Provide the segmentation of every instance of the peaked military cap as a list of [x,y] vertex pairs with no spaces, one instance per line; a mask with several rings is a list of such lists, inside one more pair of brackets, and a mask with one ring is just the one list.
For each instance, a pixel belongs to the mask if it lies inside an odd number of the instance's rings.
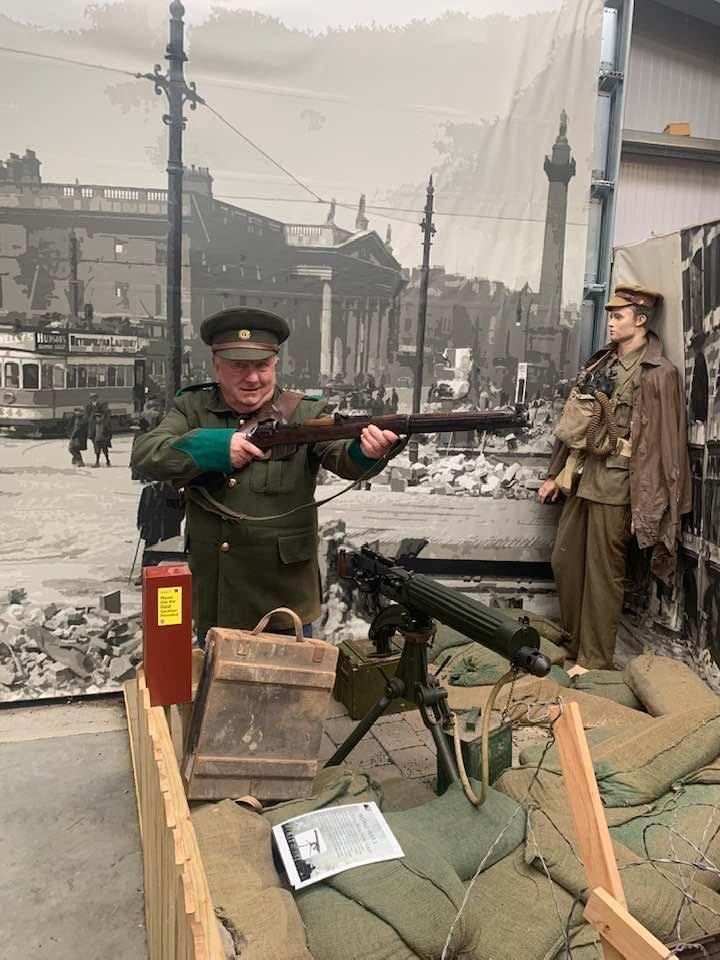
[[290,335],[289,326],[283,318],[268,311],[248,306],[238,306],[225,309],[212,315],[204,320],[201,326],[200,333],[202,340],[211,347],[213,353],[225,359],[236,360],[263,360],[278,354],[280,346]]
[[664,298],[659,292],[651,290],[641,285],[628,283],[616,285],[614,294],[605,306],[606,311],[634,305],[651,309],[659,305]]

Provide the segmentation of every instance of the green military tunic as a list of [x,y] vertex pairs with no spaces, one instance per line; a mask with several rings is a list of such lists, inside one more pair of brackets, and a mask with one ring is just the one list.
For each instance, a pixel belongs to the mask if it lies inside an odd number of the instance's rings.
[[[286,458],[252,462],[236,472],[230,464],[230,441],[234,431],[246,421],[227,406],[217,384],[205,384],[181,390],[172,408],[156,428],[135,438],[131,466],[144,476],[186,487],[186,539],[193,578],[193,609],[196,628],[201,635],[212,626],[252,629],[266,612],[283,605],[295,610],[305,624],[317,618],[320,612],[320,585],[317,511],[313,504],[318,471],[320,466],[349,481],[381,472],[386,462],[365,458],[358,440],[318,443],[296,447]],[[231,512],[248,515],[250,519],[235,521],[207,510],[191,492],[198,483],[210,492],[213,499]],[[326,401],[307,398],[301,400],[289,422],[294,423],[321,415]],[[284,620],[275,625],[288,626]]]

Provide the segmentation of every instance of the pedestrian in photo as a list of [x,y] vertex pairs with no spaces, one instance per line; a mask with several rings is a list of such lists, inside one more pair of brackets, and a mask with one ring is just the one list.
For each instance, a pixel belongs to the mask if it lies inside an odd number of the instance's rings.
[[100,403],[93,408],[89,419],[89,436],[92,441],[95,455],[95,468],[99,467],[101,453],[105,457],[106,466],[110,468],[109,449],[112,444],[112,429],[110,412],[106,404]]
[[81,452],[87,450],[88,432],[88,419],[83,408],[77,406],[74,410],[73,417],[70,425],[68,449],[71,454],[71,463],[75,466],[84,466],[84,461]]

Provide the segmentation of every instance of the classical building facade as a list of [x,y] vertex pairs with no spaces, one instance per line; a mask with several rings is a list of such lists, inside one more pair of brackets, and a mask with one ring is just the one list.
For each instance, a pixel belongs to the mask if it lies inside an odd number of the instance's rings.
[[[189,177],[187,187],[193,212],[191,231],[192,314],[196,330],[203,316],[235,304],[253,305],[278,312],[289,320],[292,336],[282,353],[283,379],[301,386],[320,386],[336,376],[350,381],[360,373],[382,374],[392,361],[397,341],[397,319],[400,293],[404,284],[401,267],[376,231],[369,230],[362,199],[353,233],[336,225],[332,205],[324,224],[289,224],[222,202],[212,196],[212,181],[206,170],[203,185],[200,175]],[[208,370],[207,353],[196,339],[193,355],[194,366]]]
[[[294,334],[283,354],[283,377],[304,386],[319,386],[336,376],[352,380],[359,373],[381,374],[395,356],[400,291],[404,284],[401,268],[388,245],[369,226],[362,197],[354,232],[334,224],[334,204],[322,224],[288,224],[215,199],[209,169],[190,167],[184,177],[182,311],[186,360],[184,376],[210,376],[209,356],[198,335],[202,318],[226,306],[250,304],[279,312],[289,320]],[[154,342],[165,344],[166,302],[166,190],[82,184],[43,183],[38,158],[29,149],[23,157],[13,153],[0,167],[0,317],[31,321],[54,316],[73,320],[73,324],[99,324],[115,318],[143,329]],[[152,350],[152,375],[162,378],[165,362],[163,350]]]

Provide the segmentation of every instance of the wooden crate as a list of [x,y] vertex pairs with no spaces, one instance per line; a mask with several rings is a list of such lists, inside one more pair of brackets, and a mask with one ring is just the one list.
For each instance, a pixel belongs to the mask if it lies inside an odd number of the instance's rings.
[[214,909],[177,763],[177,758],[163,707],[151,707],[143,671],[139,668],[136,681],[125,684],[125,701],[130,733],[131,751],[135,779],[144,869],[145,910],[149,960],[225,960]]

